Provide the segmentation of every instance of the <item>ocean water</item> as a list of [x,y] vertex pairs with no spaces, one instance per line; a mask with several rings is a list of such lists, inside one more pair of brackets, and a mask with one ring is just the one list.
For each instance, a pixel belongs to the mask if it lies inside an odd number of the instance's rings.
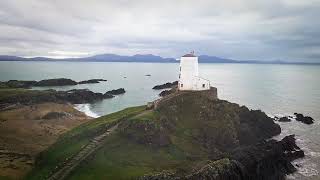
[[[273,65],[251,64],[199,64],[199,71],[200,75],[211,81],[211,85],[218,88],[218,94],[219,98],[247,106],[252,109],[261,109],[270,116],[279,115],[292,115],[295,111],[312,117],[317,121],[312,125],[307,125],[294,121],[287,123],[280,123],[283,132],[276,138],[279,139],[288,134],[295,134],[296,136],[298,145],[304,149],[307,157],[298,160],[293,163],[300,166],[297,173],[288,176],[287,179],[302,179],[313,180],[320,179],[320,84],[320,66],[310,65]],[[108,99],[92,104],[84,104],[76,105],[76,108],[87,113],[89,116],[96,117],[120,110],[126,107],[145,104],[157,98],[160,91],[151,89],[155,85],[177,80],[178,77],[179,65],[174,63],[123,63],[87,62],[0,62],[0,81],[13,80],[11,79],[24,80],[39,80],[51,78],[70,78],[78,81],[96,78],[101,78],[109,80],[98,84],[91,84],[49,88],[60,90],[66,90],[78,88],[86,88],[96,92],[104,92],[118,88],[124,88],[128,92],[123,95],[117,96],[112,99]],[[49,89],[47,88],[35,88],[38,89]],[[152,76],[145,76],[148,74]]]

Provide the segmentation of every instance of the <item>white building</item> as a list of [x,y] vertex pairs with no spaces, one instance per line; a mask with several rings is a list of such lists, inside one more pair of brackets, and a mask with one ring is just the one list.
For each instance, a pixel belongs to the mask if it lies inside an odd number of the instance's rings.
[[182,91],[185,90],[199,91],[204,90],[209,90],[210,88],[210,81],[199,77],[198,70],[198,57],[194,55],[193,51],[192,53],[182,56],[180,60],[180,71],[179,78],[178,89]]

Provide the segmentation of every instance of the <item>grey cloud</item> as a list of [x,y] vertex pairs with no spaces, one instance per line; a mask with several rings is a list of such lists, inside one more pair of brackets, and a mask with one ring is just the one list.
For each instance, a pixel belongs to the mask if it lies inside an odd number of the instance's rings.
[[137,1],[95,0],[90,1],[82,0],[57,1],[41,0],[2,0],[0,4],[0,54],[31,56],[49,56],[51,52],[77,52],[84,52],[80,54],[116,53],[121,54],[150,53],[170,57],[177,57],[185,52],[193,49],[200,54],[206,54],[246,60],[254,59],[267,60],[283,59],[283,60],[319,62],[320,38],[320,24],[317,19],[320,15],[320,0],[303,1],[299,0],[280,0],[258,1],[253,0],[219,1],[204,0],[192,1],[181,0],[173,1],[167,0],[159,1],[141,0]]

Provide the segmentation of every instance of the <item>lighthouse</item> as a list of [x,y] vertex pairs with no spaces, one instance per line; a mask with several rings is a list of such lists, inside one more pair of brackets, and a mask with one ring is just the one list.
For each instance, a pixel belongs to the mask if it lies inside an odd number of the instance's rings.
[[209,90],[210,88],[210,81],[203,78],[199,77],[198,66],[198,57],[193,53],[195,52],[191,52],[191,53],[183,55],[180,60],[180,69],[179,78],[178,89],[181,91],[194,91]]

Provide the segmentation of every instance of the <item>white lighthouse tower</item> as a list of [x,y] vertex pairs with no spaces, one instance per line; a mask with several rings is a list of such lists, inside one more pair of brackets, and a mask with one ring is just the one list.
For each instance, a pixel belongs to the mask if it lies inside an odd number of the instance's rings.
[[178,88],[181,91],[189,90],[190,91],[194,91],[209,90],[210,88],[210,81],[199,77],[198,68],[198,57],[194,55],[194,51],[190,53],[185,55],[181,57],[180,62],[180,70]]

